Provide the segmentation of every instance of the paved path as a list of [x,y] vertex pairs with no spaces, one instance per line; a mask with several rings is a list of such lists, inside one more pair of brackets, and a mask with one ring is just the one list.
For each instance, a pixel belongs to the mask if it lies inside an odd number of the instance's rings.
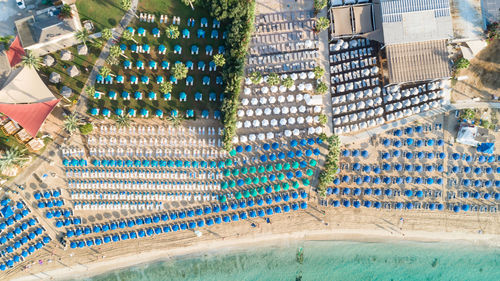
[[405,118],[397,120],[393,122],[385,124],[379,127],[373,128],[357,134],[348,136],[340,136],[341,143],[344,144],[352,143],[361,140],[369,139],[370,137],[378,135],[392,129],[400,127],[413,122],[418,121],[422,119],[431,117],[454,110],[458,110],[468,108],[493,108],[500,109],[500,102],[483,102],[463,101],[457,103],[446,105],[438,109],[434,109]]
[[[324,113],[327,117],[327,121],[325,133],[328,136],[332,135],[333,131],[333,112],[331,100],[330,87],[330,75],[329,52],[329,47],[328,28],[327,30],[321,31],[319,35],[319,52],[320,54],[319,59],[319,63],[321,67],[325,70],[325,73],[323,81],[327,84],[329,90],[323,96],[323,103]],[[327,17],[327,8],[325,8],[319,13],[318,13],[317,17]]]
[[119,25],[113,29],[113,37],[107,41],[103,47],[101,52],[95,63],[91,72],[83,88],[76,106],[75,111],[84,114],[85,107],[87,103],[88,97],[85,91],[85,87],[94,86],[96,77],[99,73],[100,67],[104,66],[106,58],[109,56],[109,48],[113,45],[115,38],[120,37],[124,30],[129,24],[136,16],[136,12],[138,4],[138,0],[132,0],[131,8],[123,17],[120,21]]

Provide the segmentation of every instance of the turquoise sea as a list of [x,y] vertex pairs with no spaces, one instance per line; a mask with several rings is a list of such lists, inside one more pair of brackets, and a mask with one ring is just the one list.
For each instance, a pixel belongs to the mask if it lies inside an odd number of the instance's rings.
[[[85,280],[98,281],[119,281],[208,280],[227,281],[264,280],[409,280],[500,280],[500,249],[482,246],[440,243],[406,242],[376,243],[336,241],[308,241],[306,242],[295,242],[287,246],[278,247],[274,246],[228,251],[222,249],[216,253],[206,253],[155,262],[104,274]],[[303,247],[303,258],[301,263],[296,252]]]

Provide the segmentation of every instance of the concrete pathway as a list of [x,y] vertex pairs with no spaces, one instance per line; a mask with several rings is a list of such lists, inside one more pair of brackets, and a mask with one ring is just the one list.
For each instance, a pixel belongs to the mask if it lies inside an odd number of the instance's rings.
[[[330,87],[330,75],[329,52],[329,47],[328,28],[327,30],[321,31],[319,35],[319,64],[325,71],[323,82],[327,84],[329,91],[323,95],[323,103],[324,113],[327,117],[327,122],[325,132],[326,135],[329,136],[333,134],[333,112],[331,100]],[[325,8],[319,13],[318,13],[317,17],[327,17],[327,8]]]
[[431,110],[425,112],[410,116],[406,118],[400,119],[390,123],[387,123],[379,127],[372,128],[354,135],[346,136],[340,136],[341,143],[346,144],[353,143],[360,140],[365,140],[395,128],[398,128],[407,124],[423,119],[432,117],[441,114],[445,113],[449,111],[458,110],[468,108],[493,108],[500,109],[500,102],[484,102],[462,101],[462,102],[446,105],[440,108]]

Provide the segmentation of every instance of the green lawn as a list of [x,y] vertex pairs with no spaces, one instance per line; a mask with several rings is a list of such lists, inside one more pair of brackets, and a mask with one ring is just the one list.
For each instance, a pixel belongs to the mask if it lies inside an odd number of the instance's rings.
[[[92,69],[94,63],[98,56],[99,56],[100,50],[92,47],[88,43],[88,49],[89,51],[87,55],[77,55],[77,45],[67,48],[73,55],[73,59],[70,61],[60,61],[60,55],[61,51],[49,54],[56,60],[55,64],[50,67],[42,67],[39,73],[41,78],[52,92],[59,95],[60,91],[63,86],[68,86],[73,90],[73,94],[70,100],[76,100],[78,97]],[[55,84],[49,82],[49,77],[52,72],[58,72],[61,76],[61,83]],[[80,70],[80,74],[74,77],[70,77],[67,73],[66,69],[70,67],[74,64]]]
[[[151,50],[149,54],[130,53],[129,47],[135,42],[119,42],[127,44],[128,49],[120,59],[120,65],[111,66],[112,73],[116,75],[122,75],[126,78],[123,84],[114,83],[110,85],[96,84],[96,90],[106,94],[112,90],[118,94],[117,100],[110,100],[107,96],[96,100],[89,99],[89,108],[96,107],[101,109],[105,107],[113,112],[117,108],[127,109],[132,108],[138,109],[146,108],[152,116],[157,108],[166,113],[173,109],[178,109],[180,117],[185,116],[186,109],[195,109],[195,116],[199,114],[201,110],[208,109],[212,118],[213,111],[220,108],[220,97],[223,91],[222,85],[215,85],[216,77],[221,75],[219,71],[209,72],[208,63],[212,60],[212,56],[205,55],[205,46],[210,45],[214,48],[213,55],[217,54],[218,47],[223,44],[222,35],[223,27],[219,28],[219,39],[210,39],[210,34],[212,30],[212,20],[206,10],[198,9],[194,11],[184,5],[178,0],[170,1],[141,1],[138,13],[146,12],[158,14],[154,23],[136,21],[130,25],[136,30],[140,27],[145,28],[147,36],[141,37],[137,36],[137,31],[134,38],[138,45],[143,44],[150,44]],[[194,65],[193,70],[188,70],[188,75],[194,76],[194,86],[186,86],[185,79],[179,80],[177,85],[173,88],[171,101],[165,101],[159,90],[159,86],[156,82],[156,76],[163,76],[166,82],[171,75],[171,71],[161,69],[161,64],[163,60],[169,61],[171,69],[176,61],[186,62],[190,60]],[[178,39],[168,39],[165,35],[165,29],[171,22],[172,15],[176,15],[181,17],[179,28],[181,35]],[[196,34],[200,26],[201,17],[207,17],[209,26],[202,29],[206,32],[205,39],[198,39]],[[136,91],[142,92],[143,100],[135,100],[132,96],[130,100],[124,100],[120,98],[121,91],[127,91],[132,95]],[[132,74],[139,78],[143,75],[150,77],[150,84],[143,84],[139,81],[137,85],[131,85],[129,79]],[[159,13],[168,15],[170,20],[167,24],[159,23]],[[210,76],[211,80],[210,86],[202,86],[202,77],[206,75]],[[190,39],[182,39],[182,31],[185,27],[189,29],[191,34]],[[158,47],[161,43],[167,47],[167,53],[163,55],[158,54]],[[148,64],[152,59],[158,63],[158,70],[150,70]],[[195,27],[187,27],[188,16],[181,15],[188,15],[196,20]],[[154,27],[160,28],[161,36],[157,38],[153,37],[151,32]],[[197,71],[197,65],[200,60],[204,61],[206,65],[205,71]],[[149,91],[157,93],[157,100],[152,101],[146,98]],[[199,55],[191,55],[191,47],[195,43],[199,48]],[[145,63],[145,70],[137,70],[136,63],[139,59]],[[132,62],[132,69],[124,70],[123,63],[127,59]],[[187,93],[187,102],[179,102],[179,92]],[[173,49],[176,44],[182,46],[182,54],[174,54]],[[194,101],[195,92],[203,93],[203,101]],[[217,102],[208,100],[210,92],[215,92],[217,96]]]
[[98,32],[104,28],[112,28],[116,26],[119,22],[125,13],[125,11],[121,8],[120,4],[121,0],[77,0],[76,4],[80,17],[81,21],[90,20],[94,23],[95,29],[93,32]]

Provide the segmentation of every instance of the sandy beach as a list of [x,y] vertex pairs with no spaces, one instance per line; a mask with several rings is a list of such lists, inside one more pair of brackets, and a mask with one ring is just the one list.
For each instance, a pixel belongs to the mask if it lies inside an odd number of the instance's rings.
[[64,250],[57,248],[40,255],[39,259],[52,262],[34,266],[24,271],[15,272],[3,280],[64,280],[89,277],[115,270],[154,261],[189,255],[197,255],[205,253],[246,249],[256,246],[272,245],[277,246],[299,241],[326,240],[341,240],[374,242],[409,241],[462,243],[500,247],[500,241],[498,217],[487,215],[463,215],[405,212],[384,212],[368,210],[322,209],[310,208],[309,210],[287,215],[274,216],[270,225],[259,219],[254,221],[259,227],[251,227],[251,221],[233,223],[230,227],[218,226],[202,229],[203,237],[198,237],[191,231],[178,232],[137,241],[126,241],[111,245],[104,245],[99,248],[72,250]]

